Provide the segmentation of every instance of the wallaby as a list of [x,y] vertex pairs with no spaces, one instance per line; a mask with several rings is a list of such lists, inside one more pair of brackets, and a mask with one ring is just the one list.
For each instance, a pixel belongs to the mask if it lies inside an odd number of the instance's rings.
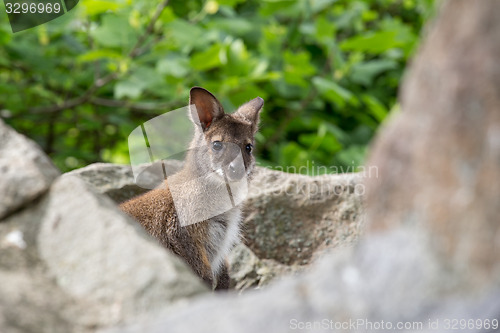
[[[121,204],[121,209],[136,219],[153,236],[165,247],[184,259],[194,271],[198,275],[213,289],[228,289],[230,282],[225,259],[229,251],[239,241],[240,233],[241,205],[235,205],[232,198],[233,205],[222,213],[199,222],[195,219],[213,207],[221,206],[220,192],[230,190],[231,184],[251,175],[255,162],[253,155],[254,137],[258,127],[259,115],[264,103],[263,99],[258,97],[242,105],[233,114],[226,114],[220,102],[208,91],[199,87],[193,87],[190,92],[190,106],[188,114],[195,127],[194,135],[182,169],[177,173],[168,177],[162,186]],[[185,221],[181,223],[179,208],[183,211]]]

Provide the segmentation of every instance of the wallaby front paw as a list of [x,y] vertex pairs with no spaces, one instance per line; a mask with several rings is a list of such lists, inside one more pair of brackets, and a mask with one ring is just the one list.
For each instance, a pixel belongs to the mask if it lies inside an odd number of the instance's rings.
[[215,290],[228,290],[230,287],[230,278],[227,269],[226,265],[223,265],[223,266],[219,275],[217,279],[217,284],[215,288]]

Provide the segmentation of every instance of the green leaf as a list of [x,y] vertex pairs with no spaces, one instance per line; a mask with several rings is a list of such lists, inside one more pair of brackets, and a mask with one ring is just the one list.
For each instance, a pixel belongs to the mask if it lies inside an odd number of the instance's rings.
[[227,52],[227,63],[223,70],[229,74],[227,75],[239,75],[245,77],[251,75],[252,68],[254,64],[257,65],[258,63],[257,59],[251,58],[248,51],[246,46],[241,39],[235,39],[229,46]]
[[308,82],[305,80],[316,72],[316,68],[311,64],[310,59],[310,53],[302,51],[301,52],[293,53],[287,50],[284,54],[284,78],[287,83],[304,87],[307,87]]
[[215,44],[203,52],[195,53],[191,58],[191,67],[196,70],[203,71],[211,69],[218,67],[227,62],[227,59],[225,51],[221,44]]
[[91,16],[107,12],[114,12],[123,7],[125,4],[118,1],[91,0],[80,1],[80,6],[85,9],[86,14]]
[[348,103],[354,105],[358,105],[359,103],[355,96],[348,90],[342,87],[336,83],[330,80],[319,77],[314,77],[312,80],[315,86],[323,97],[336,104],[340,108],[344,107]]
[[243,36],[247,34],[256,30],[256,26],[255,22],[251,22],[242,18],[239,17],[235,18],[215,18],[210,21],[206,26],[211,29],[221,30],[226,32],[234,36]]
[[392,48],[397,47],[403,44],[397,40],[398,32],[393,30],[388,31],[370,32],[363,35],[358,35],[344,41],[340,44],[341,49],[345,51],[351,51],[366,52],[375,54],[379,54],[384,52]]
[[171,22],[167,25],[166,29],[171,37],[169,43],[175,42],[178,49],[183,50],[190,50],[193,48],[198,48],[207,45],[208,41],[205,34],[203,29],[196,25],[187,22],[181,19],[178,19]]
[[297,0],[265,0],[261,2],[260,13],[263,16],[267,16],[279,14],[279,15],[289,17],[296,17],[300,16],[301,12],[300,8],[297,4]]
[[343,130],[337,126],[329,122],[323,122],[323,123],[329,133],[331,133],[339,142],[341,144],[344,146],[349,144],[351,143],[351,139],[347,133]]
[[245,0],[217,0],[217,2],[221,5],[232,7],[236,6],[237,4],[245,2]]
[[128,98],[134,99],[138,98],[142,93],[145,87],[145,83],[139,82],[132,80],[125,80],[127,81],[122,81],[117,83],[114,88],[114,94],[115,98],[120,99],[126,97],[130,97]]
[[334,23],[333,23],[329,20],[323,16],[321,16],[316,20],[315,25],[315,34],[318,39],[323,41],[326,40],[330,40],[330,41],[334,40],[334,36],[336,28],[335,27]]
[[157,72],[150,68],[146,67],[140,67],[135,69],[133,74],[128,78],[122,81],[118,82],[115,86],[115,98],[119,99],[124,97],[128,97],[132,99],[138,99],[145,90],[149,90],[151,92],[155,92],[156,89],[161,89],[163,82],[162,78]]
[[179,54],[168,54],[167,56],[161,59],[157,62],[156,69],[159,73],[176,77],[180,78],[184,77],[188,74],[190,70],[189,65],[189,59]]
[[378,75],[389,70],[394,69],[398,67],[398,63],[392,60],[386,59],[382,59],[380,60],[374,60],[355,64],[352,68],[352,73],[350,77],[352,81],[357,83],[362,84],[367,86],[372,85],[374,78]]
[[308,152],[301,147],[301,146],[294,142],[289,142],[281,149],[280,160],[280,164],[283,166],[299,168],[302,166],[306,166],[308,161],[308,156],[309,156]]
[[330,6],[334,3],[338,1],[339,0],[314,0],[316,1],[311,1],[311,9],[313,13],[316,13],[328,8]]
[[257,97],[262,97],[265,101],[269,95],[265,91],[252,84],[244,85],[243,89],[241,85],[231,91],[228,95],[229,100],[230,100],[233,107],[237,107],[250,100]]
[[397,33],[395,39],[398,44],[398,47],[402,49],[405,55],[405,58],[408,58],[415,48],[417,41],[417,36],[408,25],[403,23],[400,18],[395,18],[393,19],[386,19],[381,22],[382,29],[396,31]]
[[366,146],[360,145],[351,145],[351,146],[343,150],[336,154],[336,157],[342,165],[349,167],[349,172],[352,172],[356,170],[356,168],[363,165],[367,149]]
[[98,28],[91,32],[91,34],[97,43],[105,47],[120,47],[126,49],[130,49],[135,44],[138,37],[138,32],[129,25],[127,17],[106,14],[103,19],[101,24]]
[[299,142],[304,145],[308,147],[308,151],[312,151],[320,149],[320,150],[325,151],[331,154],[333,154],[341,150],[342,146],[336,138],[331,134],[327,133],[321,136],[315,133],[316,134],[301,134],[299,137]]
[[363,102],[367,105],[370,112],[379,122],[382,122],[386,117],[388,113],[388,112],[387,108],[376,98],[367,94],[363,94],[361,98]]
[[176,19],[176,15],[173,12],[172,8],[168,6],[165,8],[164,8],[159,18],[159,21],[164,24],[170,23]]
[[90,51],[83,54],[77,57],[77,61],[83,63],[87,62],[91,62],[102,59],[121,59],[122,55],[119,53],[112,50],[105,49],[101,49],[101,50]]

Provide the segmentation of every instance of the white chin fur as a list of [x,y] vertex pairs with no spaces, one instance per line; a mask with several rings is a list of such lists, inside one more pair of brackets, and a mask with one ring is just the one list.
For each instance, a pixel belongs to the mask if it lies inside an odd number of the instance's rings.
[[221,175],[219,176],[224,176],[224,173],[222,169],[220,168],[219,168],[215,170],[217,174]]

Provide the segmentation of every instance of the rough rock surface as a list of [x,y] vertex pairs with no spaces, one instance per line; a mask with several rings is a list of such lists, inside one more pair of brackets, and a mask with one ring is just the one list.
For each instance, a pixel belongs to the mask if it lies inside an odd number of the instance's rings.
[[[355,332],[392,331],[388,329],[370,329],[370,325],[379,325],[382,321],[394,329],[398,323],[422,323],[422,328],[431,331],[428,326],[429,319],[441,322],[438,331],[444,331],[444,318],[456,318],[495,319],[500,312],[500,289],[478,298],[468,298],[458,295],[445,299],[438,286],[446,285],[448,275],[425,245],[421,237],[411,230],[398,230],[382,235],[371,237],[354,250],[346,249],[344,253],[325,256],[318,260],[311,270],[302,275],[286,278],[262,290],[248,292],[238,297],[222,297],[201,299],[187,307],[179,307],[171,313],[138,321],[129,325],[101,331],[106,333],[165,332],[173,333],[190,331],[197,332],[288,332],[297,330]],[[420,332],[420,327],[416,326],[404,332]]]
[[[328,249],[353,245],[363,230],[363,213],[362,200],[364,189],[362,174],[344,174],[313,177],[285,173],[257,167],[250,182],[248,198],[245,204],[242,239],[245,245],[239,245],[229,257],[231,283],[235,289],[241,290],[262,287],[275,278],[300,271]],[[130,165],[95,164],[67,173],[62,177],[78,176],[98,192],[105,194],[117,202],[121,202],[147,191],[135,184]],[[166,161],[170,170],[183,166],[177,161]],[[147,177],[161,183],[153,174]]]
[[18,134],[0,119],[0,215],[0,219],[41,195],[49,188],[50,184],[60,173],[50,160],[35,143],[23,136]]
[[[244,243],[261,259],[271,259],[279,263],[295,266],[309,264],[313,258],[319,255],[329,248],[352,245],[358,238],[363,228],[363,213],[362,200],[364,189],[362,174],[350,174],[328,175],[313,177],[285,173],[257,167],[250,183],[248,197],[244,208],[243,235]],[[90,165],[84,168],[73,171],[63,176],[77,176],[94,187],[96,191],[107,195],[118,203],[147,191],[135,185],[130,166],[99,163]],[[177,161],[166,161],[170,168],[182,166]]]
[[363,215],[362,198],[364,191],[363,178],[362,174],[349,174],[327,175],[313,177],[296,174],[290,174],[261,168],[257,168],[251,183],[244,216],[244,242],[259,258],[272,259],[287,265],[297,264],[301,265],[308,264],[314,256],[322,253],[325,249],[340,246],[352,245],[358,239],[363,227]]
[[303,266],[294,265],[290,266],[281,264],[271,259],[261,259],[254,254],[249,248],[242,243],[240,243],[231,251],[227,259],[229,266],[229,273],[234,289],[242,291],[251,288],[260,288],[281,277],[297,273],[305,270]]
[[[93,189],[99,193],[105,194],[117,203],[120,203],[150,190],[137,186],[134,180],[132,169],[129,165],[118,165],[106,163],[96,163],[67,173],[63,176],[77,176],[93,187]],[[158,175],[145,169],[140,175],[148,180],[150,184],[157,184],[163,181]],[[182,164],[177,161],[165,161],[168,165],[169,170],[180,169]]]
[[[79,306],[74,302],[59,288],[54,280],[49,277],[44,266],[37,253],[36,240],[39,225],[35,223],[26,223],[12,217],[8,223],[0,223],[0,315],[0,331],[12,333],[31,332],[66,332],[71,331],[72,319],[78,317],[77,313],[84,310],[90,313],[94,311],[91,307]],[[33,215],[28,218],[33,220]]]
[[500,52],[500,2],[488,0],[479,2],[451,1],[446,5],[416,59],[401,94],[402,103],[404,111],[391,125],[384,129],[373,149],[370,163],[379,167],[380,177],[376,179],[369,179],[367,197],[369,228],[373,230],[386,230],[402,225],[418,225],[427,228],[431,237],[429,245],[442,257],[443,263],[453,268],[465,280],[470,280],[471,286],[478,287],[491,280],[500,281],[500,77],[498,58]]
[[137,223],[126,216],[107,198],[95,195],[87,189],[85,183],[76,177],[63,177],[55,182],[42,204],[46,213],[43,216],[37,241],[40,256],[44,261],[62,289],[76,299],[81,299],[99,304],[103,323],[118,322],[126,318],[135,316],[158,309],[170,302],[197,294],[206,290],[181,260],[165,251],[150,238]]
[[[204,285],[179,258],[167,252],[136,223],[118,209],[110,199],[96,193],[78,178],[69,176],[57,178],[53,183],[41,172],[24,173],[35,184],[47,184],[46,193],[14,210],[0,221],[0,332],[87,332],[165,309],[174,303],[209,291]],[[8,132],[10,143],[20,143],[25,155],[14,161],[18,166],[34,167],[31,157],[39,155],[41,160],[47,159],[33,143],[22,147],[24,137],[5,127]],[[10,192],[15,197],[20,195]]]

